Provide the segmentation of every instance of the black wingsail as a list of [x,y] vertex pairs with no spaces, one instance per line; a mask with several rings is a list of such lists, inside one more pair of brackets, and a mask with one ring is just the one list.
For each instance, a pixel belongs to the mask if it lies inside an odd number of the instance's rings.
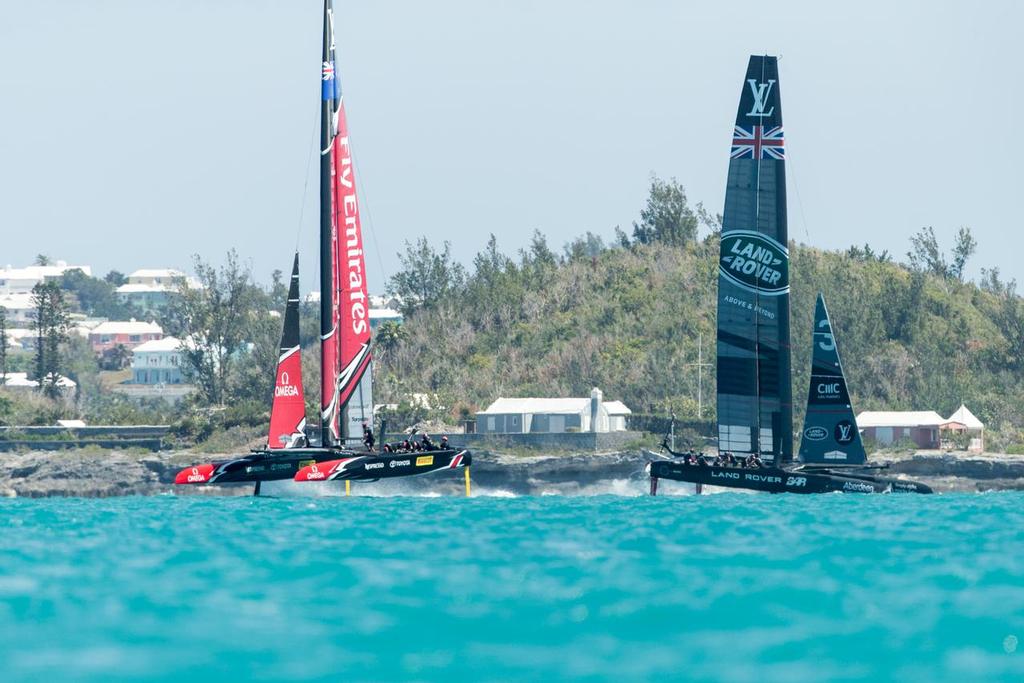
[[758,453],[766,460],[781,464],[792,460],[792,402],[790,350],[789,267],[782,116],[776,56],[751,56],[746,74],[733,133],[720,247],[717,350],[717,408],[720,451],[740,454]]
[[864,464],[867,458],[857,426],[839,356],[835,338],[823,296],[819,292],[816,305],[813,334],[812,364],[806,416],[800,447],[799,456],[801,461],[808,464]]

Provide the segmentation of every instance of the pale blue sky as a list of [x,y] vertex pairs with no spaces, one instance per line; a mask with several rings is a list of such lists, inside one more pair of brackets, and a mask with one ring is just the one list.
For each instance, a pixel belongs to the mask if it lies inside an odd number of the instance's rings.
[[[989,265],[1024,282],[1021,193],[1024,138],[1016,123],[1022,109],[1019,34],[1024,12],[1016,2],[639,2],[529,1],[343,2],[337,1],[339,60],[363,201],[371,291],[383,290],[381,264],[390,275],[401,241],[426,234],[438,243],[451,239],[456,256],[467,263],[492,231],[507,250],[522,247],[536,227],[557,247],[588,229],[610,238],[615,225],[629,226],[644,201],[649,175],[676,176],[693,199],[721,212],[732,122],[749,53],[779,53],[789,166],[790,236],[829,249],[865,242],[903,255],[911,232],[930,224],[947,245],[960,224],[972,226],[980,244],[970,275]],[[0,265],[26,263],[38,252],[107,270],[186,265],[195,251],[217,261],[234,245],[264,281],[274,268],[287,269],[297,239],[303,249],[304,290],[314,284],[317,189],[314,160],[300,233],[299,219],[319,93],[320,7],[319,0],[97,0],[90,2],[0,2],[0,235]]]

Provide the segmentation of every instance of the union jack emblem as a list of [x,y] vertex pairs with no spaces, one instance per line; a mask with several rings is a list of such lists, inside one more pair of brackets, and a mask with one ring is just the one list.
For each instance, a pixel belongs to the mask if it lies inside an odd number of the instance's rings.
[[334,76],[334,65],[330,62],[324,61],[322,65],[322,80],[327,81],[332,80]]
[[755,125],[748,129],[741,126],[735,126],[730,158],[774,159],[785,160],[783,129],[781,125],[769,128]]

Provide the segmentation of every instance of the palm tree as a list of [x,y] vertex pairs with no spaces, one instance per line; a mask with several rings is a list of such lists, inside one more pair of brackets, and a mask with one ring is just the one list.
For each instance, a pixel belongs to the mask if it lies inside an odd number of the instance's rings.
[[403,332],[401,325],[393,321],[384,321],[377,331],[374,339],[376,348],[380,351],[381,355],[385,355],[397,347],[402,340]]

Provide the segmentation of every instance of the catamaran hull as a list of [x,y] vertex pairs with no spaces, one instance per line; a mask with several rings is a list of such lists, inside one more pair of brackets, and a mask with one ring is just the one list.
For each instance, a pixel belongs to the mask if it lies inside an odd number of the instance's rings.
[[305,482],[342,480],[357,481],[375,481],[380,479],[420,475],[443,470],[455,469],[470,466],[472,457],[468,450],[447,449],[445,450],[394,454],[364,455],[339,459],[328,462],[310,464],[296,473],[293,479]]
[[802,494],[825,493],[932,493],[932,488],[917,482],[884,478],[866,474],[803,471],[797,468],[762,467],[757,469],[690,465],[679,462],[665,461],[652,461],[649,466],[649,473],[652,479],[666,479],[704,485],[748,489],[773,493],[795,493]]
[[302,468],[316,463],[333,461],[341,457],[354,455],[351,451],[323,448],[301,448],[297,449],[258,451],[234,459],[197,465],[183,469],[176,474],[175,484],[183,485],[216,484],[270,481],[293,479]]

